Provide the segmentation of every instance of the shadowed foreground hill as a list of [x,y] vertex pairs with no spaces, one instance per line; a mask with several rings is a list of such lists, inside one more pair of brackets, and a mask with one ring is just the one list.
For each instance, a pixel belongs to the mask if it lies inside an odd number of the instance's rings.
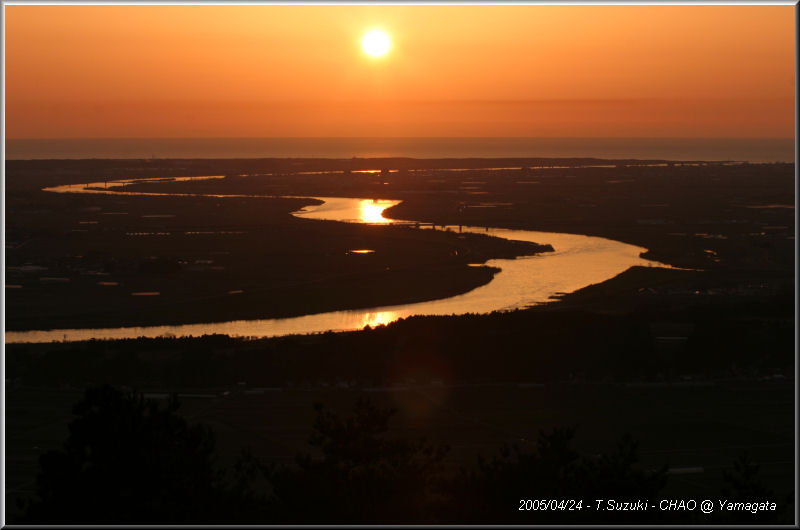
[[140,523],[157,521],[166,523],[197,522],[214,519],[214,510],[220,490],[219,475],[213,469],[214,436],[210,430],[201,426],[192,426],[174,413],[178,403],[172,399],[164,409],[153,401],[146,401],[140,396],[126,395],[107,386],[88,389],[84,399],[73,408],[77,417],[70,425],[68,437],[61,450],[47,452],[40,459],[41,472],[37,478],[36,490],[39,498],[29,508],[25,522],[53,524],[62,523],[92,524],[117,522]]
[[[496,523],[645,522],[772,522],[788,516],[787,503],[781,502],[781,511],[723,519],[693,513],[596,511],[589,506],[597,499],[655,499],[666,484],[665,470],[644,470],[637,467],[636,442],[624,437],[612,453],[588,456],[571,449],[572,428],[541,433],[534,448],[507,447],[498,455],[456,475],[443,473],[440,464],[449,448],[427,442],[388,438],[385,433],[394,410],[377,408],[364,399],[357,400],[351,417],[342,419],[318,404],[311,439],[312,452],[298,455],[293,466],[263,465],[245,449],[230,471],[216,468],[214,434],[207,428],[190,424],[176,414],[178,401],[171,397],[165,408],[136,394],[126,394],[107,386],[88,389],[83,400],[75,406],[69,436],[62,448],[42,455],[36,486],[37,498],[29,502],[21,523],[45,524],[194,523],[308,524],[321,523]],[[773,495],[759,483],[755,468],[744,459],[728,477],[729,489],[723,493],[732,500]],[[584,499],[580,510],[520,510],[524,499]]]

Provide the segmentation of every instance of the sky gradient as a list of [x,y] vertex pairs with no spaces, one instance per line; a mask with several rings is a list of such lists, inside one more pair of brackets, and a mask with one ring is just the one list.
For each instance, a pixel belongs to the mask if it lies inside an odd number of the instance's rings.
[[[794,6],[203,6],[11,6],[6,6],[6,135],[10,138],[159,137],[478,136],[631,137],[790,137],[794,136],[795,45]],[[362,35],[375,27],[388,32],[393,46],[385,57],[371,58],[359,47]]]

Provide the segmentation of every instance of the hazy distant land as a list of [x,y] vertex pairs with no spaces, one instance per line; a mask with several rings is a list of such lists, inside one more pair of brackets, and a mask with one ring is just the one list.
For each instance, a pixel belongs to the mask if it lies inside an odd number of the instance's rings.
[[6,159],[51,159],[238,158],[352,158],[494,158],[543,157],[548,158],[591,157],[611,159],[728,160],[762,163],[794,161],[795,147],[794,138],[530,138],[521,137],[501,138],[460,138],[433,137],[429,138],[149,138],[114,138],[6,139]]

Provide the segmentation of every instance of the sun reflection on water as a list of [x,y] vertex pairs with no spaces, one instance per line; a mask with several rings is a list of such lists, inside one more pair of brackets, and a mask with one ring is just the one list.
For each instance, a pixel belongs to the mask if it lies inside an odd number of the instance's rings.
[[398,201],[384,200],[376,200],[364,199],[359,201],[359,221],[366,223],[377,223],[384,224],[392,222],[382,216],[382,212],[387,208],[395,204]]
[[[601,283],[634,265],[663,266],[659,263],[645,260],[640,256],[646,249],[607,239],[580,235],[464,226],[464,232],[480,233],[515,241],[548,242],[555,248],[555,252],[512,259],[496,259],[481,263],[472,262],[471,266],[491,266],[501,269],[490,282],[466,293],[443,299],[399,305],[388,308],[337,311],[280,319],[249,320],[170,326],[130,327],[99,329],[45,330],[5,333],[6,343],[40,342],[147,337],[157,337],[167,333],[177,336],[195,336],[217,333],[239,336],[263,337],[322,332],[330,330],[354,330],[385,325],[411,315],[445,315],[505,311],[553,301],[553,295],[574,291],[587,285]],[[370,223],[382,225],[397,222],[383,217],[383,210],[402,201],[333,197],[314,198],[322,204],[308,206],[294,216],[331,221]],[[65,193],[135,193],[106,190],[97,183],[86,189],[86,185],[64,186],[47,190]],[[367,254],[368,248],[356,248],[348,252],[356,255]],[[155,296],[156,292],[138,291],[131,294]],[[135,195],[167,195],[167,193],[141,193]],[[240,291],[229,291],[230,296]],[[7,284],[7,288],[19,287]]]
[[364,312],[360,328],[367,326],[373,327],[382,325],[386,325],[398,319],[397,313],[392,311],[383,311],[379,312]]

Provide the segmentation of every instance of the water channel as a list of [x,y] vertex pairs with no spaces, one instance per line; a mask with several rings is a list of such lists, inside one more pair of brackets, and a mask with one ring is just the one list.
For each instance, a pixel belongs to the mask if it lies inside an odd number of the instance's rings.
[[[6,331],[6,343],[40,342],[170,336],[199,336],[207,334],[224,334],[240,337],[263,337],[336,331],[355,330],[388,323],[414,315],[453,315],[513,310],[553,301],[555,296],[608,280],[633,266],[667,266],[639,257],[645,248],[603,238],[574,234],[466,226],[439,228],[484,234],[501,238],[551,245],[555,251],[511,259],[493,259],[481,264],[501,269],[490,282],[463,294],[441,299],[416,303],[320,313],[294,317],[159,326],[17,331]],[[331,197],[313,197],[323,203],[304,207],[292,215],[323,221],[331,221],[387,224],[393,221],[384,217],[382,212],[402,201]],[[136,179],[49,188],[45,190],[58,193],[92,193],[146,195],[169,195],[165,193],[130,192],[124,189]],[[219,178],[212,176],[163,179],[168,181]],[[242,195],[215,195],[215,197],[242,197]],[[202,194],[168,194],[185,197]],[[160,179],[140,179],[150,181]]]

